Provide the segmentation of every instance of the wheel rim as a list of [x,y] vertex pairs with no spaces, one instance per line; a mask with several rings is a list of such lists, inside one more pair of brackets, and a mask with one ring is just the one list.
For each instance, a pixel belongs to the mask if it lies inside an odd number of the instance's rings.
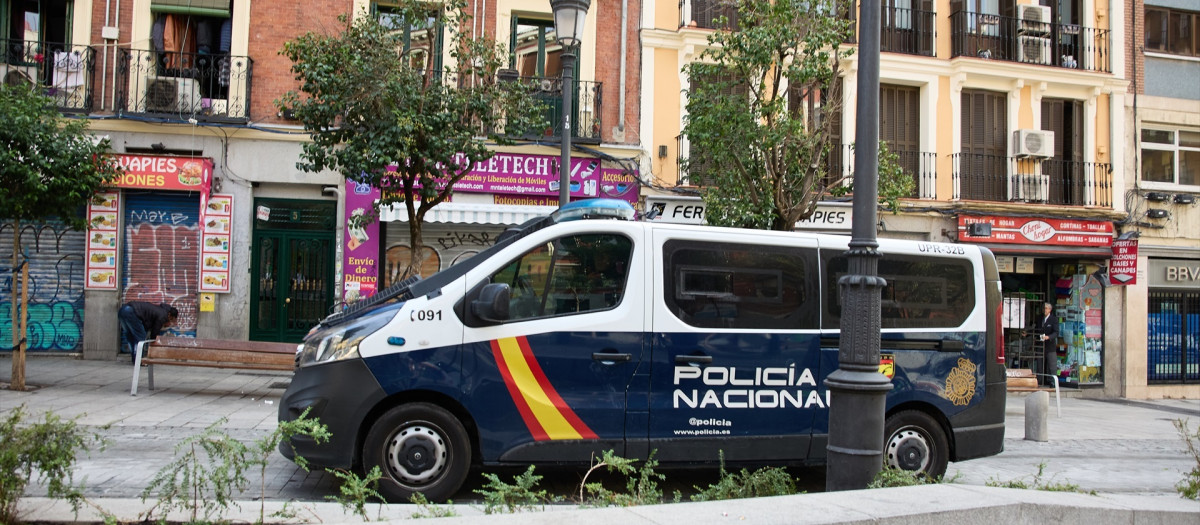
[[416,485],[428,484],[434,481],[445,471],[449,449],[445,438],[436,428],[422,424],[414,424],[403,427],[393,434],[387,443],[385,451],[387,464],[397,480],[407,484]]
[[906,427],[898,430],[892,435],[887,444],[887,461],[889,466],[905,470],[927,472],[932,462],[932,448],[929,438],[915,427]]

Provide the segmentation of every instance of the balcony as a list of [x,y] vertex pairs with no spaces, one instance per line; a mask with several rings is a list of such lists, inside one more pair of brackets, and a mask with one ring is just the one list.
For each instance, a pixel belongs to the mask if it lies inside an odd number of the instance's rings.
[[[738,13],[736,0],[681,0],[679,4],[680,22],[680,27],[686,27],[708,29],[729,29],[738,27]],[[726,19],[727,23],[721,25],[722,16]]]
[[[911,176],[915,183],[913,193],[906,197],[912,198],[934,198],[936,187],[936,154],[932,152],[909,150],[889,150],[897,156],[897,162],[903,171]],[[832,149],[839,154],[831,154],[828,159],[828,174],[825,184],[844,176],[852,178],[854,174],[854,145],[844,145],[839,148]]]
[[1048,159],[1040,160],[993,155],[960,153],[953,155],[954,199],[1006,202],[1022,202],[1055,205],[1112,207],[1112,187],[1111,168],[1109,164]]
[[936,13],[931,11],[895,8],[891,8],[884,6],[882,13],[880,44],[880,51],[926,56],[935,56],[935,43]]
[[66,113],[89,113],[92,108],[92,94],[95,65],[93,48],[86,46],[9,39],[0,41],[3,45],[3,53],[0,57],[0,79],[6,86],[24,82],[39,85],[44,94],[52,98],[60,111]]
[[249,120],[250,98],[253,62],[249,57],[175,52],[161,53],[145,50],[123,50],[118,65],[117,109],[122,115],[133,115],[183,121],[190,119],[208,122],[244,122]]
[[[601,143],[602,83],[589,81],[573,81],[573,92],[572,143],[595,144]],[[520,82],[533,85],[535,99],[541,102],[547,126],[544,128],[517,133],[513,136],[529,140],[556,139],[561,137],[563,121],[562,106],[562,79],[558,77],[519,77]]]
[[1111,72],[1109,45],[1109,30],[1084,27],[1072,24],[1044,23],[997,15],[958,11],[951,16],[952,38],[952,57],[969,56],[981,58],[1101,72]]

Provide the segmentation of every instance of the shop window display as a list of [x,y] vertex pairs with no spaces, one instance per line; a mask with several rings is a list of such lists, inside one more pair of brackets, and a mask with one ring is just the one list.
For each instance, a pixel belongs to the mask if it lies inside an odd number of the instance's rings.
[[1102,372],[1104,287],[1094,273],[1097,268],[1093,265],[1083,264],[1057,265],[1053,282],[1055,311],[1059,319],[1059,339],[1056,346],[1058,377],[1063,381],[1080,385],[1101,383],[1103,379]]

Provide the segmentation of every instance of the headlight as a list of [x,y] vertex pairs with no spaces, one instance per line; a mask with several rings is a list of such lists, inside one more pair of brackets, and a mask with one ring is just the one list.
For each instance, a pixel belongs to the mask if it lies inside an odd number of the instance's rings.
[[395,310],[384,313],[366,316],[345,325],[339,326],[334,330],[324,334],[319,334],[305,343],[296,364],[302,367],[320,363],[337,361],[345,359],[355,358],[359,357],[358,346],[361,341],[387,324],[395,315]]

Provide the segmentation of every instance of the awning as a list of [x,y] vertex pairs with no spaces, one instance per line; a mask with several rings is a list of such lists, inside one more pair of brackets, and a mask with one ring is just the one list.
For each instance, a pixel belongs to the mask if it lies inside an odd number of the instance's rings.
[[1112,246],[1096,247],[1082,247],[1055,245],[1005,244],[995,243],[963,243],[986,247],[996,255],[1008,255],[1042,257],[1070,257],[1104,259],[1112,259]]
[[[545,216],[556,210],[555,206],[476,204],[445,202],[436,206],[425,215],[425,222],[437,223],[520,224],[534,217]],[[407,211],[403,204],[396,204],[387,209],[381,210],[380,222],[407,222],[409,218]]]

